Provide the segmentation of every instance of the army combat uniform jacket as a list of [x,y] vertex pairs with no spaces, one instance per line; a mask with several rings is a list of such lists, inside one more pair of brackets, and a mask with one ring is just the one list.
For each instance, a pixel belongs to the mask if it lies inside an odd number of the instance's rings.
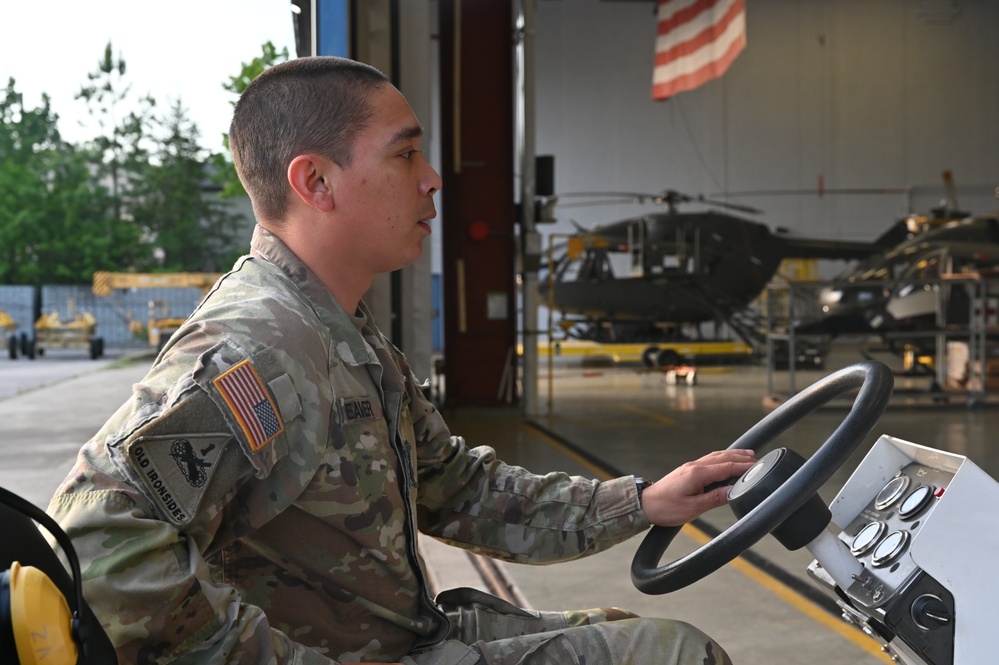
[[364,311],[348,316],[309,270],[274,236],[257,226],[250,255],[237,261],[168,344],[131,397],[84,448],[47,509],[72,538],[83,568],[84,592],[125,663],[300,663],[308,665],[365,660],[392,661],[444,638],[448,620],[429,596],[417,550],[417,530],[465,548],[512,561],[543,564],[597,552],[648,528],[630,477],[604,483],[560,474],[536,475],[499,461],[490,447],[471,448],[449,432],[438,411],[425,399],[402,354],[385,341]]

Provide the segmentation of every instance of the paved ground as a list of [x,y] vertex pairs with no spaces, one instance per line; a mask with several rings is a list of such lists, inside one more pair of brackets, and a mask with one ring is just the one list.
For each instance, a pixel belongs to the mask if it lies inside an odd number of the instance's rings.
[[44,508],[57,485],[71,468],[76,451],[102,426],[105,421],[131,394],[131,385],[146,373],[150,355],[132,352],[109,351],[104,358],[94,361],[82,354],[67,351],[62,353],[52,352],[34,360],[0,361],[0,485]]
[[131,357],[142,352],[114,350],[110,350],[99,360],[90,360],[87,352],[83,350],[63,349],[50,349],[45,355],[30,359],[19,355],[16,360],[10,360],[6,353],[0,359],[0,400],[20,393],[34,390],[113,365],[126,357]]

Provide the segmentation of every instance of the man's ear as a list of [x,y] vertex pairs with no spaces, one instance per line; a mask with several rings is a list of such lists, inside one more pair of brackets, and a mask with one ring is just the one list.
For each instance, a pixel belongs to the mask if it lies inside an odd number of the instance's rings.
[[333,191],[330,180],[332,164],[328,160],[314,155],[305,154],[294,157],[288,167],[287,175],[290,186],[297,196],[309,206],[321,211],[328,212],[334,208]]

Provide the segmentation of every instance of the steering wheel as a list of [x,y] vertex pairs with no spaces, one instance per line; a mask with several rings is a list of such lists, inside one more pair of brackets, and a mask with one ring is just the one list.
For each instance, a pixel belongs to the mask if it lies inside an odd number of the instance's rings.
[[774,492],[725,531],[692,553],[663,566],[657,567],[662,556],[681,528],[654,526],[646,536],[634,557],[631,570],[632,581],[639,590],[648,594],[664,594],[686,587],[728,563],[772,531],[817,493],[819,489],[848,458],[870,432],[888,406],[895,380],[887,365],[874,361],[859,363],[830,374],[788,400],[761,420],[732,444],[728,449],[751,449],[757,451],[804,417],[834,398],[859,387],[859,391],[847,416],[817,451]]

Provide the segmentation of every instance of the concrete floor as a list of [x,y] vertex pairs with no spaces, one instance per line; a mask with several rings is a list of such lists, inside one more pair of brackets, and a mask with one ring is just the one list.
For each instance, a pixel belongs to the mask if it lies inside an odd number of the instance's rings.
[[[505,460],[541,472],[557,469],[600,478],[602,465],[654,478],[713,449],[725,447],[772,409],[765,369],[757,366],[700,369],[696,386],[667,385],[663,373],[611,367],[591,368],[563,365],[555,369],[551,410],[546,409],[547,377],[541,377],[542,413],[525,418],[515,409],[445,411],[453,433],[463,435],[473,444],[493,445]],[[640,537],[610,551],[575,562],[544,567],[502,566],[529,605],[538,609],[563,609],[615,605],[651,616],[665,616],[692,622],[719,640],[738,664],[889,663],[872,639],[811,603],[792,589],[739,559],[690,587],[664,596],[646,596],[633,588],[628,571]],[[126,363],[111,349],[105,361],[40,359],[32,365],[0,361],[0,484],[42,507],[70,467],[76,450],[130,394],[131,385],[145,373],[149,358]],[[877,436],[885,434],[966,455],[994,477],[999,477],[999,451],[989,445],[989,434],[999,423],[999,410],[990,405],[968,407],[958,398],[947,404],[900,391],[870,437],[821,492],[827,500],[833,496]],[[825,440],[845,415],[848,405],[837,403],[814,413],[782,435],[779,441],[807,456]],[[788,553],[769,536],[753,548],[755,553],[801,580],[811,557],[804,551]],[[702,533],[686,528],[671,546],[665,558],[677,559],[703,542]],[[466,583],[435,554],[429,560],[444,587]],[[861,359],[845,353],[822,372],[798,372],[798,386],[803,387],[839,366]],[[707,523],[723,530],[733,520],[726,507],[705,515]],[[918,381],[899,377],[898,387],[918,387]]]
[[[599,461],[625,473],[657,478],[684,462],[731,443],[774,408],[766,369],[758,366],[702,367],[695,386],[669,385],[662,373],[622,367],[575,367],[565,364],[555,370],[551,406],[547,402],[547,376],[541,377],[542,413],[522,420],[481,412],[447,414],[451,429],[475,444],[493,445],[506,460],[540,472],[558,469],[600,478]],[[739,559],[686,589],[663,596],[647,596],[635,590],[630,581],[630,563],[640,537],[607,552],[575,562],[540,568],[503,565],[529,602],[539,610],[614,604],[650,616],[663,616],[690,621],[718,639],[737,664],[890,663],[875,640],[822,609],[789,586]],[[830,502],[875,441],[884,434],[967,456],[992,476],[999,479],[999,448],[989,443],[999,424],[999,410],[991,400],[971,407],[962,393],[943,395],[929,392],[930,377],[904,375],[900,362],[896,364],[895,396],[871,434],[819,493]],[[852,406],[852,395],[820,408],[784,433],[774,442],[809,456],[831,435]],[[804,571],[813,558],[805,549],[790,553],[768,535],[750,551],[794,580],[812,584]],[[799,391],[835,370],[864,360],[855,347],[834,350],[824,370],[795,372]],[[678,559],[705,541],[706,536],[688,528],[673,542],[662,562]],[[706,523],[720,531],[735,522],[727,506],[704,515]],[[778,393],[787,388],[789,375],[785,372],[771,376]],[[582,456],[561,448],[559,441],[570,443]]]

